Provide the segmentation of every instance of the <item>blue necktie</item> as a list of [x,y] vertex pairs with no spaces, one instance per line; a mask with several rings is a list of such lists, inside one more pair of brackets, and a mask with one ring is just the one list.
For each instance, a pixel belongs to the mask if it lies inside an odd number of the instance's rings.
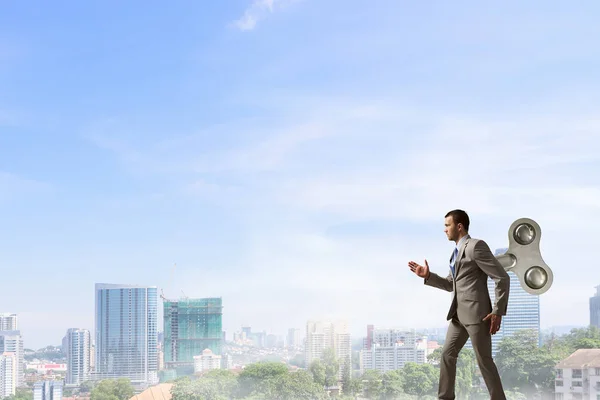
[[452,270],[452,275],[455,276],[455,266],[456,260],[458,253],[458,248],[455,248],[453,253],[452,260],[450,264],[451,272]]

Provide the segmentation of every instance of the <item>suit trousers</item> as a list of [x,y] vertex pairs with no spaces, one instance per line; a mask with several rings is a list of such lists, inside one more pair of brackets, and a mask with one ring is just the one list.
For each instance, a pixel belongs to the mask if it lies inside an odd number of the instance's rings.
[[460,351],[464,346],[467,340],[470,338],[480,371],[483,377],[490,395],[491,400],[506,400],[499,373],[492,357],[492,346],[491,335],[489,331],[490,325],[490,320],[476,324],[468,325],[463,325],[455,316],[450,322],[442,352],[440,367],[440,377],[438,395],[439,399],[446,400],[455,400],[455,392],[456,370],[458,356]]

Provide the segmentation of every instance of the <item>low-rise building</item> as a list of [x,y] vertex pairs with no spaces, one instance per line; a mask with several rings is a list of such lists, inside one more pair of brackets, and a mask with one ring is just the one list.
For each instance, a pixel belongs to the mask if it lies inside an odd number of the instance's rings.
[[221,369],[221,355],[216,355],[209,349],[205,349],[201,355],[195,356],[193,357],[194,363],[194,373],[197,374],[205,372],[210,370],[217,369]]
[[600,349],[579,349],[556,365],[555,394],[555,400],[570,400],[581,399],[600,400]]

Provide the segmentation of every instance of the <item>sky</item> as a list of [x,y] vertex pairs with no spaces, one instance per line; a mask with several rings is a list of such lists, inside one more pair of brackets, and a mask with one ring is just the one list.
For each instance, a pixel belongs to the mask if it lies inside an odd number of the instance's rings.
[[542,226],[541,252],[554,274],[554,284],[541,298],[541,327],[589,324],[589,299],[600,284],[596,233],[600,222],[600,70],[598,2],[508,1],[493,4],[472,1],[236,0],[221,2],[16,1],[0,2],[0,312],[18,312],[26,348],[58,345],[69,327],[94,328],[94,283],[122,283],[159,286],[167,298],[219,296],[224,302],[223,326],[229,336],[246,324],[254,330],[284,334],[288,328],[304,328],[308,319],[347,318],[355,336],[365,335],[367,323],[382,327],[445,327],[450,294],[427,286],[407,268],[407,262],[427,259],[433,271],[446,276],[453,245],[444,235],[444,214],[454,208],[466,209],[471,218],[470,236],[486,240],[492,250],[508,245],[508,228],[516,218],[530,217]]

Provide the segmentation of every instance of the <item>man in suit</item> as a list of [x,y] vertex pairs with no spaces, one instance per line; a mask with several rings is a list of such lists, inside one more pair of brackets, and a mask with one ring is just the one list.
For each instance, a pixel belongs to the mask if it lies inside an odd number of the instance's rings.
[[[486,243],[482,240],[471,238],[468,233],[470,220],[466,212],[462,210],[452,210],[445,215],[445,232],[449,240],[455,242],[456,246],[450,259],[450,273],[444,278],[430,271],[427,259],[422,266],[412,261],[408,263],[410,269],[418,276],[424,278],[424,284],[451,292],[453,292],[452,301],[447,317],[450,322],[442,352],[440,368],[440,377],[438,395],[439,399],[448,400],[455,399],[455,385],[457,357],[466,342],[470,337],[478,364],[492,400],[506,400],[500,377],[492,356],[491,336],[500,329],[502,315],[506,315],[510,284],[510,277],[495,257]],[[487,287],[488,276],[495,281],[495,304],[492,306]]]

